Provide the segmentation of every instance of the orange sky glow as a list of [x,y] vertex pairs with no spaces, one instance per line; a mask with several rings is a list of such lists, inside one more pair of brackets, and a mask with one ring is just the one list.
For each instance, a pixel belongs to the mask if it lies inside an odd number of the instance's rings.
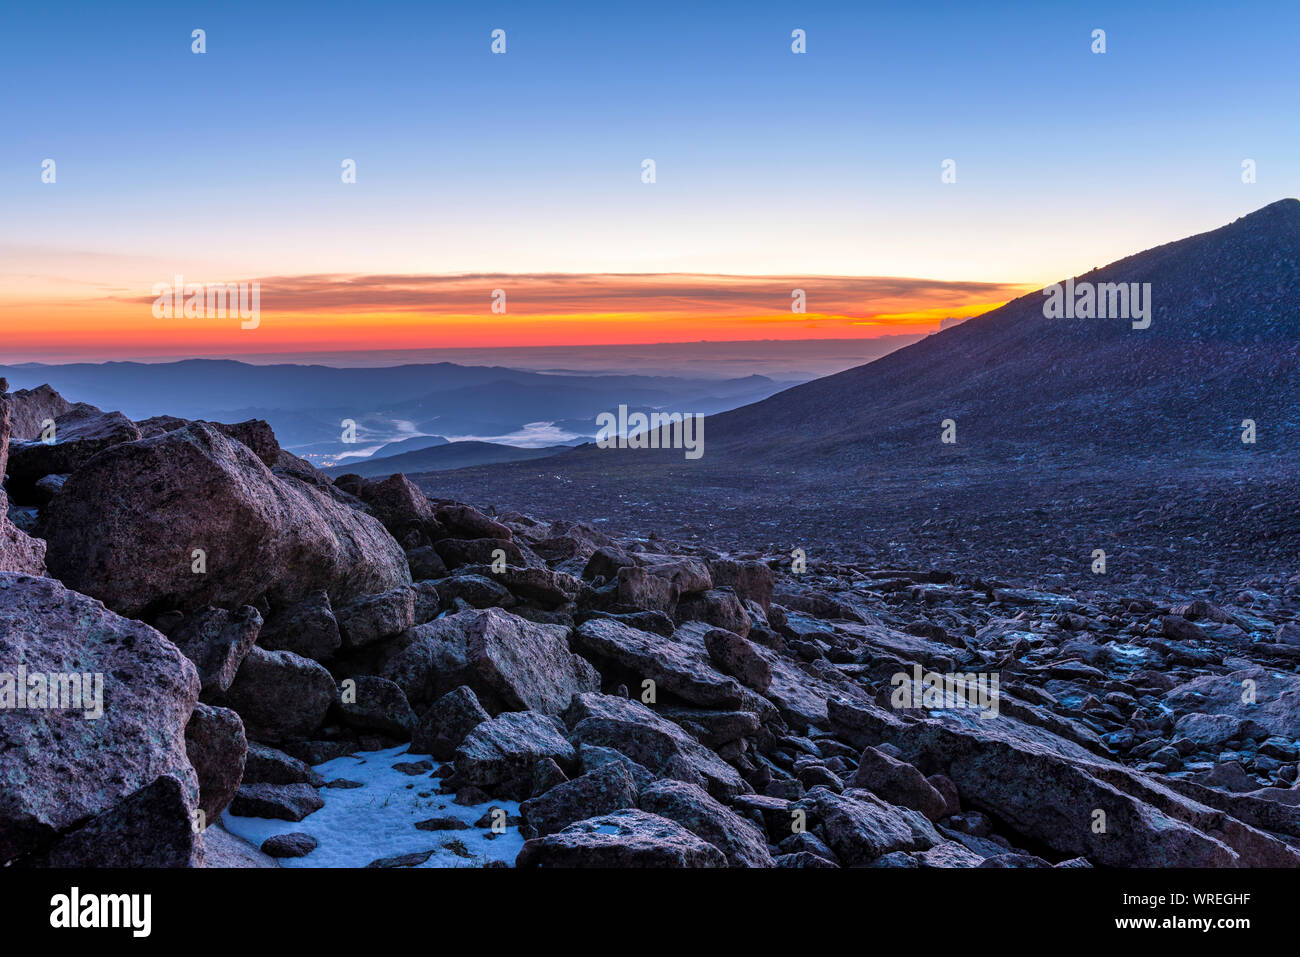
[[[663,273],[625,274],[326,275],[243,277],[185,275],[184,283],[256,281],[260,289],[260,315],[255,328],[242,328],[238,317],[155,317],[152,286],[62,295],[58,289],[0,289],[0,320],[7,361],[49,361],[388,349],[606,345],[709,340],[856,338],[934,331],[943,319],[975,316],[1030,290],[1019,284],[940,281],[893,277],[842,277],[733,276]],[[807,312],[791,311],[792,291],[804,290]],[[505,314],[492,311],[494,289],[505,291]]]

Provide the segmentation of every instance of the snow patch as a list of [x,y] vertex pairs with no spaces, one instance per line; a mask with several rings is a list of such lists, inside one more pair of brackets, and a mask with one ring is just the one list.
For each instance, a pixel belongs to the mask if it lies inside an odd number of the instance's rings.
[[[276,834],[305,833],[316,838],[319,846],[305,857],[281,859],[283,867],[364,867],[378,859],[433,850],[433,854],[418,867],[481,867],[492,861],[503,861],[512,866],[524,840],[515,824],[497,834],[474,823],[497,807],[513,819],[519,815],[519,804],[511,801],[493,801],[473,806],[456,805],[453,794],[437,794],[442,779],[431,776],[433,771],[410,775],[394,769],[393,764],[421,759],[404,745],[389,749],[348,755],[315,766],[328,782],[340,778],[361,783],[361,788],[319,788],[325,806],[297,822],[222,814],[223,827],[257,847]],[[450,817],[466,822],[467,830],[421,831],[414,824],[435,817]]]

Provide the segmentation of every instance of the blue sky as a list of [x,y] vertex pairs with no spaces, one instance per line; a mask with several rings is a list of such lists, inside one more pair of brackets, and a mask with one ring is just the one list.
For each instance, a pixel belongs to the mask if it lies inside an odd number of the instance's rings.
[[[1288,4],[1065,4],[532,4],[6,4],[0,14],[0,250],[13,272],[128,285],[182,260],[193,267],[260,275],[346,272],[683,271],[753,274],[891,275],[1004,282],[1045,282],[1227,221],[1300,189],[1300,125],[1295,46],[1300,5]],[[58,162],[57,189],[39,183],[40,161]],[[1258,163],[1258,183],[1242,185],[1239,164],[1248,157]],[[508,31],[505,56],[488,51],[493,28]],[[345,157],[359,164],[355,186],[339,184]],[[190,53],[190,31],[207,31],[207,54]],[[807,54],[789,51],[793,28],[807,30]],[[940,162],[956,159],[957,183],[940,183]],[[1090,53],[1092,29],[1106,30],[1107,53]],[[640,183],[640,163],[657,162],[657,183]]]

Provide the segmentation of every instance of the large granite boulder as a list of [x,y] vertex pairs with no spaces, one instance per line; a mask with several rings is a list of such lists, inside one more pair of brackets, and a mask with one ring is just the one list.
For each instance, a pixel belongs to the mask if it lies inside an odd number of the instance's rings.
[[385,652],[376,673],[396,682],[417,707],[463,685],[471,687],[489,713],[526,709],[554,715],[566,708],[574,694],[599,689],[601,676],[587,661],[570,651],[566,627],[536,623],[497,608],[467,610],[415,627]]
[[252,603],[262,596],[287,604],[324,588],[337,608],[360,597],[410,583],[404,552],[375,518],[340,504],[312,485],[274,475],[247,447],[202,422],[105,450],[72,474],[43,517],[50,570],[73,588],[97,597],[122,614],[137,615],[149,609],[211,605],[230,607]]
[[[52,579],[0,572],[0,661],[13,680],[0,679],[0,696],[9,695],[11,702],[0,715],[0,864],[50,844],[59,832],[84,824],[166,774],[180,783],[184,806],[191,811],[199,806],[199,783],[187,755],[185,729],[200,693],[196,667],[168,640],[148,625],[118,616],[93,599],[70,590]],[[35,677],[51,675],[66,676],[51,683],[46,702],[69,704],[75,674],[89,699],[71,708],[42,707],[34,703]],[[27,707],[17,707],[17,680],[24,672],[28,679]]]

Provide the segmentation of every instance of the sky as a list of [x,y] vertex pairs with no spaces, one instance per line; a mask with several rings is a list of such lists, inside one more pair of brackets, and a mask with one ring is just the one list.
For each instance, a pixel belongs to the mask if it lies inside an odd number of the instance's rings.
[[[389,349],[853,337],[934,330],[942,319],[975,315],[1026,291],[1162,243],[1216,227],[1300,189],[1300,102],[1294,48],[1300,4],[1105,4],[532,3],[6,4],[0,7],[0,361]],[[258,282],[260,317],[251,328],[228,316],[155,315],[157,288],[179,276],[187,283]],[[206,53],[192,53],[192,30],[205,30]],[[806,54],[791,51],[793,30],[805,31]],[[505,53],[492,53],[492,31],[505,30]],[[1106,52],[1092,53],[1095,29],[1105,29]],[[343,161],[355,161],[356,182],[342,182]],[[1255,161],[1256,182],[1241,181],[1245,159]],[[804,290],[805,312],[791,311],[794,289]],[[944,160],[955,161],[955,182],[942,182]],[[44,161],[54,160],[55,182],[42,182]],[[643,182],[644,160],[654,160],[654,183]]]

